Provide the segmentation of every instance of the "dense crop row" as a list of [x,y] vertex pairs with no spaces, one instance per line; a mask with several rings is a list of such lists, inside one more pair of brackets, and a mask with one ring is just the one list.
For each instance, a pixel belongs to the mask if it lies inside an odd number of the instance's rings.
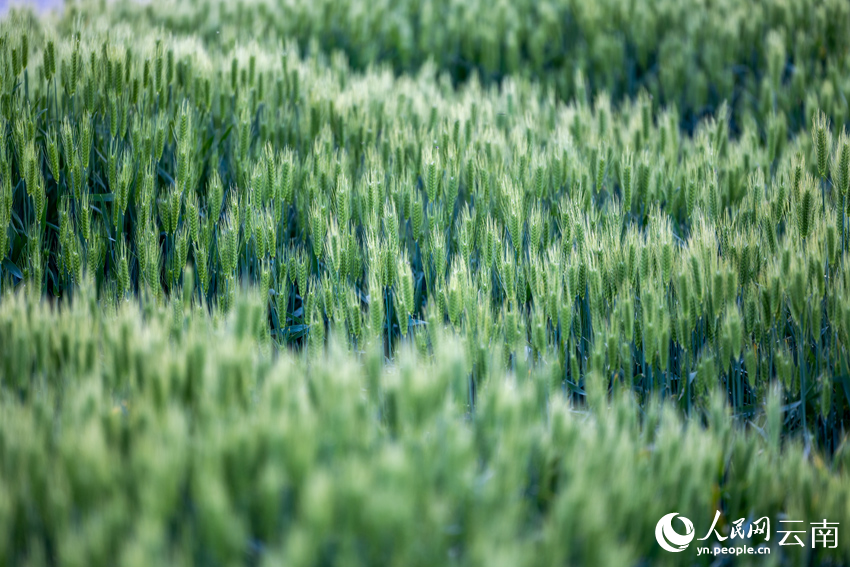
[[[678,399],[687,411],[719,381],[738,415],[752,415],[771,380],[781,382],[789,405],[788,428],[806,424],[833,450],[847,404],[848,279],[843,260],[850,142],[811,108],[812,135],[788,136],[784,114],[775,115],[764,129],[745,119],[738,139],[729,138],[726,108],[698,127],[694,137],[680,137],[675,110],[657,109],[645,95],[613,111],[606,96],[562,106],[525,81],[507,82],[500,91],[470,85],[456,91],[425,73],[414,81],[375,71],[353,75],[341,60],[299,59],[293,49],[282,55],[258,49],[205,50],[193,41],[164,39],[137,44],[118,31],[108,37],[87,27],[74,35],[31,43],[45,31],[16,28],[3,39],[2,145],[0,159],[5,287],[24,284],[59,298],[72,294],[85,272],[94,279],[102,301],[115,302],[145,290],[160,301],[179,298],[182,285],[194,288],[196,301],[226,313],[239,282],[253,281],[269,293],[268,328],[276,343],[308,340],[321,345],[329,328],[343,326],[352,346],[382,336],[389,357],[399,341],[414,341],[428,351],[428,331],[446,323],[462,335],[474,364],[471,389],[487,373],[486,352],[499,349],[507,362],[530,345],[536,360],[550,359],[562,369],[557,383],[580,398],[588,380]],[[186,263],[195,266],[193,281],[183,281]]]
[[[561,0],[499,2],[446,0],[375,2],[323,0],[313,2],[254,0],[233,3],[204,0],[184,0],[140,6],[134,2],[124,2],[111,12],[113,23],[121,20],[144,21],[181,35],[199,38],[209,45],[228,48],[237,42],[256,43],[273,48],[290,39],[297,40],[302,50],[342,50],[357,69],[385,61],[397,72],[411,72],[430,61],[457,82],[475,75],[486,84],[510,77],[532,78],[565,99],[607,92],[616,101],[637,96],[644,89],[663,105],[678,105],[681,122],[689,129],[727,100],[735,118],[752,111],[764,122],[774,113],[784,113],[793,129],[807,126],[803,108],[820,105],[826,112],[845,119],[850,115],[847,99],[850,45],[846,31],[850,8],[843,0],[769,0],[761,2],[682,0],[646,1],[603,0],[599,1]],[[78,12],[85,17],[99,11],[99,3],[83,3]]]
[[408,345],[401,348],[393,367],[383,365],[379,344],[369,344],[357,360],[332,339],[326,356],[283,354],[274,361],[256,342],[262,323],[262,300],[254,296],[237,301],[225,324],[215,324],[197,307],[189,307],[176,319],[171,308],[147,306],[142,317],[135,301],[104,311],[85,289],[72,306],[56,312],[23,296],[5,298],[0,307],[0,360],[30,388],[15,391],[7,384],[0,399],[0,561],[9,565],[127,566],[168,565],[645,565],[699,564],[695,551],[677,555],[660,550],[653,536],[656,521],[673,510],[693,519],[702,538],[716,509],[722,510],[721,533],[739,518],[771,517],[771,556],[741,557],[737,564],[842,564],[850,550],[841,530],[836,549],[779,547],[778,519],[839,522],[842,530],[849,522],[848,454],[842,453],[831,468],[807,459],[802,442],[782,443],[782,400],[776,394],[769,398],[766,415],[753,420],[764,436],[735,428],[724,400],[715,395],[702,426],[652,402],[643,411],[621,391],[608,405],[601,390],[592,391],[590,410],[578,412],[551,387],[553,366],[530,365],[521,357],[514,372],[505,372],[497,353],[492,353],[488,385],[480,391],[473,411],[468,402],[468,376],[473,362],[450,335],[437,334],[434,358],[423,359]]

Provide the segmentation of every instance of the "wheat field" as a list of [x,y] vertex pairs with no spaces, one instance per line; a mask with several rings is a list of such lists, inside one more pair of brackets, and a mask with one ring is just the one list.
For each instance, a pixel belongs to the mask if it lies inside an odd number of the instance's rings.
[[[0,566],[541,565],[845,565],[850,557],[844,530],[850,523],[850,259],[848,255],[850,4],[838,0],[528,1],[437,0],[388,2],[276,0],[111,2],[80,0],[53,12],[13,6],[0,19]],[[660,540],[661,518],[674,512],[693,522],[683,553],[669,552]],[[783,522],[804,522],[803,546],[785,545]],[[836,545],[819,540],[813,524],[837,524]],[[755,548],[741,556],[707,550],[714,544]],[[769,539],[751,529],[768,517]]]

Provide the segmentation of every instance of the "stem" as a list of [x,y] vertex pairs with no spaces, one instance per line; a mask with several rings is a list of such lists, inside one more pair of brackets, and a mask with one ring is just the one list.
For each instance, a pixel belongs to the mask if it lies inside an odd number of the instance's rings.
[[673,357],[671,351],[673,346],[669,343],[665,346],[668,350],[668,361],[666,371],[666,397],[672,397],[672,390],[671,375],[672,361]]
[[385,291],[385,309],[386,313],[387,325],[387,334],[388,354],[388,358],[392,358],[392,333],[390,317],[390,291],[388,287]]
[[841,259],[841,266],[844,267],[844,212],[847,206],[847,195],[841,195],[841,210],[838,212],[841,216],[841,253],[839,256]]
[[734,366],[729,360],[729,365],[726,378],[727,386],[727,395],[731,395],[732,399],[732,409],[735,410],[737,409],[737,394],[733,375],[734,371]]
[[686,362],[685,367],[685,387],[687,399],[686,402],[686,416],[690,417],[691,404],[690,385],[690,375],[689,366]]
[[55,116],[57,123],[59,122],[59,110],[57,93],[56,78],[54,73],[53,80],[53,92]]
[[801,324],[799,328],[800,333],[798,343],[798,363],[800,371],[801,391],[800,395],[802,418],[802,425],[804,436],[806,436],[806,378],[805,367],[803,359],[803,330]]

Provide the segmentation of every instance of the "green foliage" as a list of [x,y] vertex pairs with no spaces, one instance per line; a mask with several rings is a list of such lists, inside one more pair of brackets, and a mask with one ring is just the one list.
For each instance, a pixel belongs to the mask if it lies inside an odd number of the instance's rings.
[[[238,286],[252,284],[270,291],[266,319],[272,345],[303,345],[310,333],[340,332],[354,348],[378,338],[388,359],[432,313],[437,325],[450,325],[470,347],[498,344],[512,366],[524,338],[539,362],[556,361],[562,366],[562,388],[581,404],[596,342],[618,330],[630,333],[624,348],[603,349],[599,370],[604,383],[633,388],[642,404],[656,396],[676,400],[686,414],[706,406],[704,390],[689,387],[703,357],[712,355],[719,369],[717,378],[740,419],[755,415],[777,373],[774,352],[790,347],[801,386],[790,382],[784,389],[787,404],[800,401],[785,422],[788,430],[815,431],[817,443],[833,452],[850,408],[842,366],[845,353],[845,224],[848,143],[843,130],[833,137],[830,124],[843,124],[841,115],[812,111],[811,132],[786,132],[793,117],[777,108],[766,126],[759,126],[758,113],[737,114],[737,136],[730,131],[731,109],[724,104],[689,136],[680,136],[676,107],[659,106],[646,90],[614,109],[607,94],[560,103],[540,84],[512,75],[497,89],[472,80],[455,90],[428,68],[415,78],[395,78],[382,68],[356,72],[338,55],[301,57],[293,42],[281,58],[262,43],[240,48],[187,36],[162,37],[149,28],[152,43],[138,40],[127,26],[108,36],[91,23],[65,34],[18,15],[5,24],[2,178],[5,257],[0,281],[6,290],[23,285],[64,302],[72,298],[85,275],[92,279],[100,302],[110,304],[143,295],[163,304],[191,288],[191,300],[214,314],[230,311]],[[10,50],[21,44],[21,27],[32,37],[54,37],[25,72],[33,75],[21,90]],[[66,74],[51,75],[52,66],[77,69],[73,87]],[[135,9],[125,6],[107,11],[101,22]],[[770,313],[760,313],[764,290],[770,290]],[[728,326],[742,314],[747,316],[740,333]],[[186,264],[194,266],[191,283],[182,279]],[[136,31],[149,29],[140,16]]]
[[[592,100],[603,91],[618,103],[647,90],[656,106],[678,106],[681,123],[691,131],[703,116],[727,102],[736,129],[746,114],[755,113],[761,124],[778,112],[795,131],[807,127],[817,106],[843,123],[850,115],[846,96],[850,82],[846,72],[850,42],[845,30],[850,8],[844,0],[768,0],[764,2],[678,0],[644,1],[519,0],[495,4],[478,0],[402,0],[365,5],[361,0],[325,0],[280,3],[269,0],[242,0],[238,2],[210,2],[206,0],[156,1],[152,7],[124,1],[107,16],[113,26],[128,20],[166,29],[175,36],[197,39],[212,50],[253,43],[273,50],[283,41],[296,41],[299,51],[312,52],[340,50],[355,70],[386,62],[397,73],[413,73],[432,65],[455,83],[478,80],[487,85],[521,77],[535,80],[562,99]],[[235,66],[222,66],[222,81],[229,79],[234,92],[239,85],[270,91],[275,82],[263,78],[262,57],[250,58],[226,59]],[[103,10],[99,1],[75,2],[67,18],[68,25],[76,17],[92,18]]]
[[[521,563],[541,553],[549,563],[620,564],[662,560],[646,535],[669,509],[694,516],[786,512],[844,520],[846,436],[850,415],[850,265],[845,261],[850,161],[848,135],[846,2],[764,2],[548,3],[400,2],[363,9],[361,3],[155,2],[150,4],[78,2],[55,20],[16,10],[0,22],[0,496],[0,523],[14,526],[0,542],[0,562],[63,563],[342,563]],[[582,546],[608,529],[618,546]],[[595,519],[572,512],[595,507],[610,511]],[[54,473],[43,463],[54,450],[62,454]]]
[[[11,565],[145,565],[414,564],[481,564],[511,557],[511,564],[681,565],[681,558],[660,550],[652,536],[657,520],[672,509],[706,526],[718,508],[723,510],[722,530],[738,517],[785,514],[799,520],[849,522],[846,458],[830,468],[808,461],[801,441],[780,442],[784,410],[778,385],[769,393],[766,414],[752,419],[762,435],[733,427],[728,405],[717,391],[707,407],[707,425],[678,417],[669,404],[649,403],[642,411],[626,388],[615,393],[607,404],[599,368],[593,371],[592,411],[578,411],[560,391],[558,363],[516,364],[517,371],[505,370],[499,350],[469,350],[443,330],[428,335],[434,354],[418,352],[411,341],[400,346],[393,366],[383,365],[380,343],[365,343],[356,359],[332,332],[321,351],[271,353],[265,341],[263,294],[238,295],[229,316],[213,319],[200,307],[176,298],[169,306],[126,302],[110,308],[96,307],[91,280],[83,281],[74,302],[55,308],[19,293],[6,295],[0,307],[0,517],[0,559]],[[836,550],[777,547],[778,538],[770,537],[771,554],[781,562],[841,562],[850,549],[842,537]],[[470,391],[470,375],[481,364],[487,379]]]

